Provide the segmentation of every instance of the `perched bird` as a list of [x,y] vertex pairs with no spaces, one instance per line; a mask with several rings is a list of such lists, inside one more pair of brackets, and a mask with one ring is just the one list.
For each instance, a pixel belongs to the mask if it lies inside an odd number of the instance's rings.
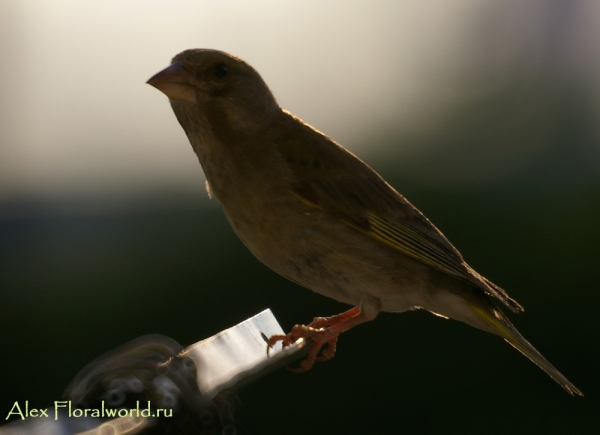
[[325,135],[280,107],[257,71],[238,57],[219,51],[206,49],[190,49],[175,56],[170,66],[153,76],[148,83],[167,95],[177,119],[185,131],[205,173],[209,190],[221,204],[233,229],[253,254],[269,268],[295,282],[316,292],[355,307],[337,316],[317,318],[307,326],[297,324],[289,335],[270,337],[268,347],[281,340],[285,346],[305,336],[314,342],[299,371],[309,370],[316,361],[333,358],[338,335],[357,325],[374,319],[380,311],[391,312],[424,309],[441,316],[458,320],[501,337],[535,363],[571,394],[583,395],[520,334],[498,307],[503,305],[515,313],[524,309],[502,289],[472,269],[448,240],[427,218],[364,162]]

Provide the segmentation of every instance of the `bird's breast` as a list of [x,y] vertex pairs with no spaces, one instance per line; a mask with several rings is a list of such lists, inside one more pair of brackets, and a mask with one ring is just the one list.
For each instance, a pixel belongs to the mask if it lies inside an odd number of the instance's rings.
[[275,195],[265,202],[268,195],[253,200],[248,197],[241,199],[239,203],[223,204],[227,217],[237,235],[257,258],[274,271],[318,293],[344,303],[358,305],[366,294],[380,298],[383,308],[390,311],[402,311],[411,306],[424,304],[416,296],[424,284],[418,281],[420,277],[411,274],[388,249],[320,210],[307,206],[293,196]]
[[205,155],[212,160],[203,166],[212,191],[221,204],[234,231],[251,252],[264,264],[276,272],[316,292],[341,302],[358,305],[366,294],[381,299],[383,310],[402,311],[411,306],[427,306],[420,296],[427,285],[425,271],[414,274],[415,269],[428,268],[419,264],[351,227],[339,219],[302,201],[293,192],[293,180],[275,157],[263,159],[259,166],[252,157],[230,160],[228,155],[217,152]]

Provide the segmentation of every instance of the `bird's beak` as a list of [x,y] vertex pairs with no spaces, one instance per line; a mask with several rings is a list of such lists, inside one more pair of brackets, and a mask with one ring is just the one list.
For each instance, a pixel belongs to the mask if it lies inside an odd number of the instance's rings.
[[150,78],[147,83],[161,91],[171,100],[184,100],[195,104],[197,103],[196,94],[196,88],[193,84],[194,78],[189,72],[184,69],[181,62],[176,62],[159,72]]

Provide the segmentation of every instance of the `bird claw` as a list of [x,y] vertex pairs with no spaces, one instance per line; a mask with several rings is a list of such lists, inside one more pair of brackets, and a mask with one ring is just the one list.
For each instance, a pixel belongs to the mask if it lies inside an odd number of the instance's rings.
[[[302,338],[306,338],[311,340],[312,344],[307,356],[300,364],[300,367],[296,368],[285,367],[290,371],[296,373],[306,372],[312,368],[315,362],[323,362],[332,359],[335,354],[337,339],[337,335],[332,336],[325,327],[316,328],[312,326],[316,323],[317,319],[325,319],[323,318],[316,318],[309,326],[303,325],[295,325],[290,333],[283,335],[272,335],[267,342],[267,354],[269,353],[269,349],[278,342],[281,341],[284,348]],[[328,345],[323,351],[321,356],[318,356],[319,352],[324,345]]]
[[[300,364],[300,367],[295,369],[288,368],[291,372],[300,373],[310,370],[315,362],[322,362],[327,361],[333,358],[335,354],[337,341],[339,334],[357,324],[364,322],[365,320],[359,307],[355,307],[345,312],[331,317],[316,317],[308,326],[302,325],[295,325],[290,333],[285,335],[274,335],[267,342],[267,356],[269,352],[269,349],[279,341],[281,341],[283,347],[288,346],[301,338],[306,338],[311,340],[312,344],[307,356]],[[328,345],[322,351],[321,356],[318,355],[324,345]]]
[[336,335],[336,337],[326,342],[327,346],[323,349],[322,350],[321,356],[317,357],[316,360],[318,362],[323,362],[327,361],[331,359],[335,356],[336,350],[336,346],[338,337]]

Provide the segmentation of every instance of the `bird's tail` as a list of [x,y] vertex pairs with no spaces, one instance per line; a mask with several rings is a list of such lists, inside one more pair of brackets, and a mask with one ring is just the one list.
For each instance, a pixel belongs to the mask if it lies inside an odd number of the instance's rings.
[[499,309],[495,308],[491,312],[478,306],[469,304],[471,309],[499,335],[504,338],[507,342],[523,354],[542,369],[568,392],[572,395],[578,395],[583,396],[582,392],[568,380],[548,361],[520,334],[512,324]]

